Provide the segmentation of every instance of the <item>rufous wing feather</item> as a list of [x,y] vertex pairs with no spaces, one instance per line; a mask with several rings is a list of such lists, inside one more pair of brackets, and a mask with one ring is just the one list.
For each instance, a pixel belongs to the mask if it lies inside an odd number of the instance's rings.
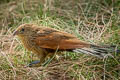
[[42,31],[45,31],[41,33],[45,35],[43,36],[42,37],[40,32],[39,31],[38,37],[35,38],[34,41],[36,44],[37,45],[42,48],[55,49],[65,50],[70,49],[74,49],[78,48],[89,47],[90,45],[86,43],[79,40],[74,36],[65,32],[57,31],[56,29],[56,31],[49,28],[49,32],[47,32],[47,29]]

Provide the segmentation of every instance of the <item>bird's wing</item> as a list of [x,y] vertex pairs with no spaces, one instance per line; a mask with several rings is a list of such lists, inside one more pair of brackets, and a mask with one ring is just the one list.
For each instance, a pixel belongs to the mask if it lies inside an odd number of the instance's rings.
[[34,41],[36,45],[42,48],[53,49],[58,49],[63,50],[72,49],[85,47],[89,47],[89,44],[86,43],[79,40],[74,36],[68,33],[60,31],[50,28],[45,28],[41,30],[37,33],[37,37],[35,37],[33,41]]

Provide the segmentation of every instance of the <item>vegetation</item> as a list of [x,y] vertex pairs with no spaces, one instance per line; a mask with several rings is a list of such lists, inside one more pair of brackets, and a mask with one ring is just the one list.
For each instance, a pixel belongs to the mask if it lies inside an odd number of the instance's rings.
[[33,23],[39,25],[47,26],[58,29],[59,30],[65,31],[75,35],[80,39],[90,43],[104,45],[104,44],[115,45],[119,48],[120,38],[120,5],[120,1],[118,0],[3,0],[1,1],[0,2],[0,79],[3,80],[57,80],[119,80],[120,78],[120,54],[113,53],[113,57],[108,57],[104,59],[100,59],[93,56],[68,52],[64,52],[64,55],[60,55],[60,59],[58,60],[52,60],[47,66],[43,67],[44,66],[30,68],[25,66],[33,60],[37,60],[38,58],[30,52],[27,52],[21,44],[19,40],[15,37],[12,36],[12,32],[21,24],[26,23]]

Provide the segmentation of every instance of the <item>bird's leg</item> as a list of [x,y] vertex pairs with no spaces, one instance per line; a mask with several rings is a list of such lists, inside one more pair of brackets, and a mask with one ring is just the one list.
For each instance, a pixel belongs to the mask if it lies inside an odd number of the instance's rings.
[[39,54],[38,56],[40,60],[36,60],[32,62],[27,66],[31,67],[37,67],[41,66],[41,64],[45,61],[46,55],[43,53]]
[[44,66],[45,66],[50,63],[53,59],[58,60],[59,58],[59,56],[57,54],[53,53],[48,53],[45,59],[47,59],[43,65]]
[[48,64],[54,59],[55,55],[54,53],[48,53],[45,59],[47,59],[43,65],[44,66],[46,66]]
[[47,56],[50,58],[54,57],[52,58],[58,60],[59,58],[58,52],[56,53],[49,53]]
[[58,60],[59,60],[60,56],[59,55],[55,55],[55,59]]

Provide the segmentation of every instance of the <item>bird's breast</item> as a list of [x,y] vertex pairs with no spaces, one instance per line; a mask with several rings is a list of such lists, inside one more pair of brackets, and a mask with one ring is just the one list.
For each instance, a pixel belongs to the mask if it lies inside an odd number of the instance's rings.
[[21,37],[20,38],[20,39],[25,48],[28,49],[28,50],[33,52],[34,53],[39,54],[44,51],[43,50],[43,49],[36,45],[35,45],[33,41],[31,41],[31,38],[29,38],[23,37],[25,38]]

